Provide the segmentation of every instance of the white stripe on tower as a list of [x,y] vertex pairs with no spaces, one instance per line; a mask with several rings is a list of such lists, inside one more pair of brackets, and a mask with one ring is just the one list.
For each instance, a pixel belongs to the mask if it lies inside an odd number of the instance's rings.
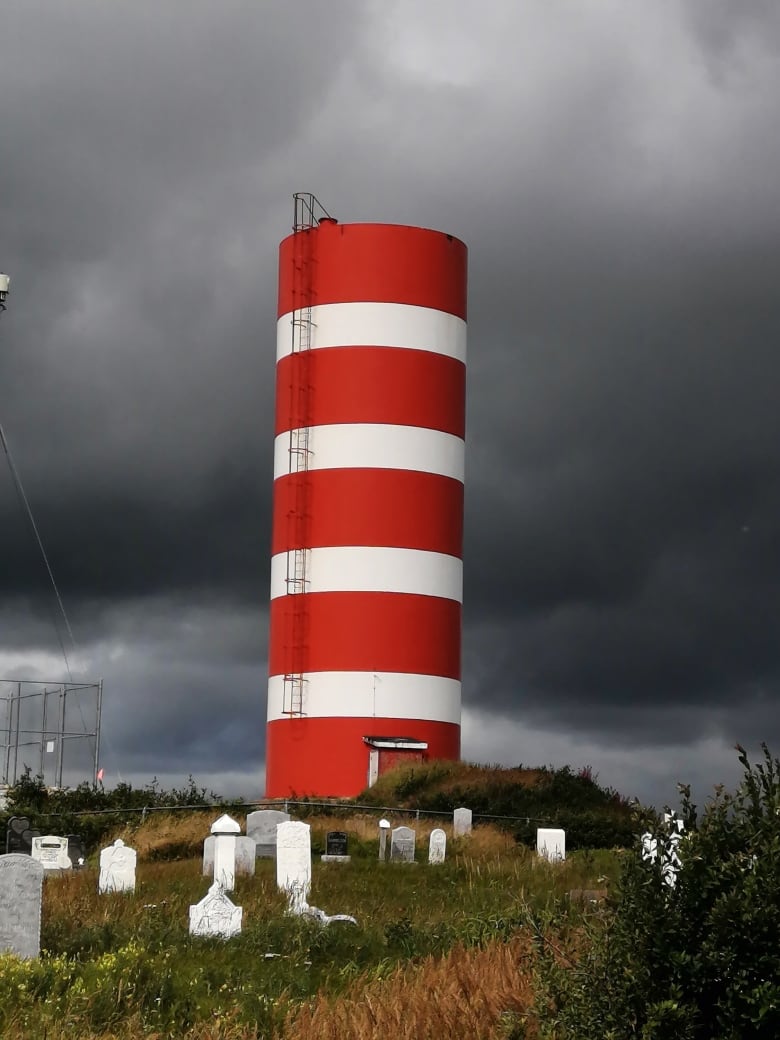
[[[461,682],[445,677],[420,674],[381,672],[320,671],[305,674],[309,713],[319,717],[394,717],[400,719],[422,719],[456,724],[460,721],[461,699]],[[276,675],[269,680],[268,720],[284,718],[283,691],[283,676]]]
[[[403,348],[431,352],[466,362],[467,322],[455,315],[433,308],[394,303],[354,302],[313,306],[311,310],[312,331],[311,349],[362,346]],[[292,353],[292,315],[288,312],[277,320],[277,361]]]
[[[313,427],[309,429],[308,440],[310,455],[309,470],[351,468],[396,469],[434,473],[464,482],[465,444],[462,438],[437,430],[415,427],[360,423],[349,423]],[[278,479],[289,473],[290,431],[279,434],[275,439],[274,454],[274,478]],[[414,508],[414,503],[399,503],[398,508]],[[299,444],[298,433],[293,430],[293,444]]]
[[[462,602],[462,561],[454,556],[422,550],[368,546],[339,546],[308,549],[307,572],[309,593],[351,592],[375,592],[430,596]],[[287,551],[271,557],[271,599],[287,595]]]

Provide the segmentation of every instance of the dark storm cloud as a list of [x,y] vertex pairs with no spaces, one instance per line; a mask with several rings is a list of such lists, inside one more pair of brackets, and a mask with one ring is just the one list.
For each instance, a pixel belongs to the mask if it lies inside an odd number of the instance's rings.
[[[778,738],[778,656],[774,639],[780,587],[777,373],[780,190],[777,185],[780,22],[772,3],[636,6],[558,2],[453,7],[431,3],[252,4],[127,6],[93,3],[13,5],[1,19],[0,266],[13,276],[12,310],[0,320],[0,412],[83,647],[77,667],[106,675],[106,717],[116,758],[135,773],[252,775],[251,794],[262,757],[271,471],[276,242],[288,228],[290,192],[311,187],[339,219],[397,221],[444,228],[466,240],[471,256],[464,654],[467,752],[484,759],[600,755],[621,782],[651,796],[682,753],[708,781],[734,739]],[[49,668],[55,649],[43,576],[7,481],[0,481],[0,515],[7,543],[1,654],[18,668],[18,648],[30,648],[32,667]]]

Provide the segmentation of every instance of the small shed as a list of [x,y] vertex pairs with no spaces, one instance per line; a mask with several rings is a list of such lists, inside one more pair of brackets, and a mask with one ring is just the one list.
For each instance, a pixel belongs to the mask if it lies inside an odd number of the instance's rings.
[[413,737],[403,736],[365,736],[363,739],[369,750],[368,775],[368,787],[374,784],[378,777],[400,764],[411,764],[423,762],[427,759],[428,743]]

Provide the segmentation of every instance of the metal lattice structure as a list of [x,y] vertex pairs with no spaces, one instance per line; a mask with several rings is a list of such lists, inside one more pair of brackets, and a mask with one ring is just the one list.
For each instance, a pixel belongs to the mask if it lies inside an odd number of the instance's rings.
[[96,783],[99,763],[103,679],[92,682],[55,682],[9,679],[0,679],[0,764],[2,768],[1,783],[13,785],[27,769],[42,776],[48,785],[62,788],[64,775],[76,783],[86,780]]

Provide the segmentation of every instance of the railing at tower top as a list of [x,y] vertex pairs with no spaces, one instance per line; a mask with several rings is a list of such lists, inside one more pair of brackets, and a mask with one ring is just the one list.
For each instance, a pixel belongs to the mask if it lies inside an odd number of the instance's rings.
[[294,194],[294,214],[293,231],[298,232],[308,230],[316,226],[322,218],[332,219],[330,214],[313,194],[300,192]]
[[[312,387],[311,382],[312,299],[313,293],[311,248],[311,237],[304,233],[314,228],[323,217],[330,219],[330,215],[312,193],[296,193],[294,197],[293,290],[293,308],[291,316],[290,401],[290,426],[288,453],[288,473],[295,481],[294,506],[288,521],[288,548],[286,554],[286,592],[289,597],[307,593],[309,582],[308,572],[311,550],[309,544],[310,492],[309,472],[311,455],[310,436]],[[282,714],[299,717],[305,715],[305,661],[308,638],[308,607],[305,599],[289,603],[288,646],[290,670],[284,676]]]

